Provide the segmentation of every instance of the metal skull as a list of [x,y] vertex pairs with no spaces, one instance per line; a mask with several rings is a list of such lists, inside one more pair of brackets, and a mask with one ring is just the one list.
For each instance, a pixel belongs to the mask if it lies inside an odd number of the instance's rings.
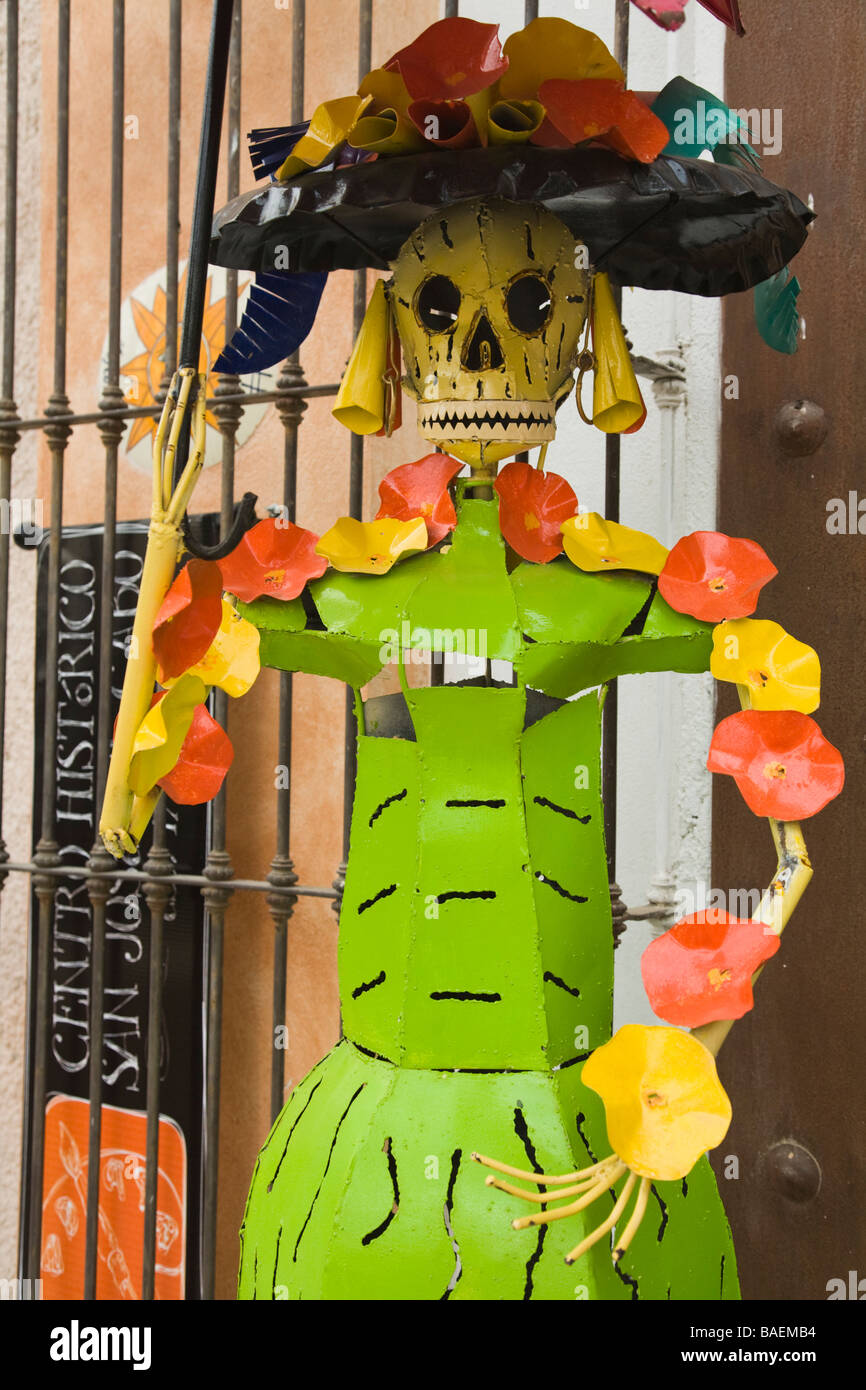
[[560,219],[539,205],[490,198],[457,202],[426,219],[403,245],[394,264],[389,292],[406,365],[405,389],[418,400],[419,434],[469,463],[492,461],[555,438],[555,409],[568,394],[587,312],[590,281],[587,251]]

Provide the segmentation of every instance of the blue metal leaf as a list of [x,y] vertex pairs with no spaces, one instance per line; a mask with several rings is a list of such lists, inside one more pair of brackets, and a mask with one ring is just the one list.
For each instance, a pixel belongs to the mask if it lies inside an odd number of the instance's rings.
[[797,351],[800,317],[797,308],[797,300],[801,287],[797,278],[791,275],[790,267],[786,267],[755,287],[754,294],[755,319],[762,338],[774,350],[790,355]]
[[249,152],[254,174],[257,179],[273,176],[292,151],[299,140],[307,131],[310,122],[303,122],[293,125],[254,129],[248,134]]
[[263,371],[289,356],[298,348],[312,329],[327,277],[327,272],[281,273],[259,274],[248,298],[240,324],[214,365],[216,372],[243,374]]

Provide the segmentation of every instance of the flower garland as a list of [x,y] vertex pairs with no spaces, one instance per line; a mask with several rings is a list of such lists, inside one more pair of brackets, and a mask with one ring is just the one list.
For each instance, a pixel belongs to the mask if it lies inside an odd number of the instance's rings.
[[[544,565],[562,555],[583,572],[635,571],[656,577],[659,595],[674,611],[714,624],[710,670],[717,679],[738,685],[746,708],[722,720],[712,736],[707,769],[731,776],[754,814],[780,822],[797,822],[814,815],[843,789],[843,759],[810,716],[820,702],[820,663],[816,652],[773,621],[752,618],[762,589],[778,572],[760,545],[752,541],[700,530],[681,539],[669,550],[645,533],[578,510],[577,496],[565,478],[517,460],[503,467],[494,483],[503,538],[519,558]],[[462,464],[445,454],[432,454],[391,470],[379,485],[381,505],[373,522],[341,517],[322,537],[278,517],[257,522],[229,556],[219,561],[190,560],[176,577],[154,621],[153,642],[161,686],[136,735],[128,785],[140,796],[159,787],[181,804],[197,804],[216,796],[233,758],[232,742],[203,706],[212,685],[236,697],[250,688],[259,670],[259,632],[234,606],[265,596],[288,603],[328,570],[376,576],[447,539],[458,522],[451,489]],[[519,1220],[531,1225],[583,1208],[588,1198],[628,1173],[623,1195],[638,1182],[684,1177],[701,1154],[722,1140],[731,1109],[707,1046],[677,1030],[740,1017],[753,1006],[752,976],[779,948],[779,932],[759,921],[740,921],[716,910],[682,918],[643,952],[642,975],[652,1009],[670,1027],[628,1025],[590,1055],[582,1079],[605,1101],[612,1157],[575,1178],[575,1203]],[[642,1185],[616,1259],[625,1251],[642,1210]],[[488,1167],[535,1182],[536,1178],[478,1156]],[[487,1182],[531,1198],[526,1192],[492,1176]]]

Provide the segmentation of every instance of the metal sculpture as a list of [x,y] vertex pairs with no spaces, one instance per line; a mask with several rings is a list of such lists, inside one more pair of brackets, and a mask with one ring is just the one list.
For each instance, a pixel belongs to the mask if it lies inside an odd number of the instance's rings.
[[[198,450],[173,488],[173,452],[194,376],[182,372],[157,440],[152,540],[108,784],[102,835],[115,853],[134,848],[161,789],[179,801],[211,797],[231,762],[231,744],[203,706],[210,687],[243,694],[261,665],[337,677],[355,690],[359,757],[339,955],[344,1038],[293,1092],[258,1158],[243,1224],[241,1298],[595,1298],[737,1298],[732,1241],[705,1152],[722,1140],[732,1114],[713,1061],[731,1022],[752,1006],[751,982],[771,955],[811,873],[798,823],[842,789],[842,759],[810,717],[819,700],[818,656],[778,627],[750,616],[775,567],[756,543],[698,531],[668,551],[649,535],[580,511],[570,484],[543,468],[557,413],[577,380],[580,413],[607,432],[638,429],[646,416],[608,279],[711,294],[744,289],[779,272],[802,243],[810,215],[794,196],[763,181],[748,157],[712,164],[662,155],[671,132],[624,84],[599,39],[562,21],[536,21],[500,50],[493,26],[443,20],[362,83],[358,95],[324,104],[306,127],[256,133],[259,167],[278,178],[266,195],[245,196],[216,217],[213,257],[267,273],[267,295],[242,323],[233,361],[286,349],[285,325],[300,317],[296,341],[308,331],[324,271],[359,263],[384,264],[334,409],[358,433],[389,432],[398,424],[400,350],[422,437],[444,450],[395,469],[383,482],[377,519],[341,518],[323,538],[276,518],[258,522],[224,559],[193,559],[171,580]],[[708,766],[735,777],[750,807],[771,820],[778,870],[752,923],[702,913],[679,924],[647,950],[643,976],[662,1027],[625,1026],[611,1039],[613,955],[599,778],[601,708],[607,683],[623,673],[707,670],[738,685],[744,709],[716,729]],[[410,689],[405,668],[413,653],[452,651],[456,640],[512,665],[513,677]],[[365,699],[362,690],[389,660],[398,665],[401,693]],[[274,245],[290,250],[286,292],[272,286]],[[595,375],[591,418],[579,393],[587,371]],[[538,445],[538,462],[499,463]],[[204,391],[198,387],[195,439],[200,435]]]

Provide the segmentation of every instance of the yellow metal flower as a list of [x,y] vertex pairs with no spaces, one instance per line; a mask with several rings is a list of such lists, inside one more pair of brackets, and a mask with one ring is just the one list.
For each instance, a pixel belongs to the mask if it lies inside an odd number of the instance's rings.
[[277,172],[276,177],[279,182],[285,182],[322,163],[336,146],[341,145],[373,99],[370,95],[343,97],[324,102],[315,109],[308,128]]
[[703,1153],[721,1143],[731,1121],[731,1104],[719,1081],[713,1056],[697,1038],[672,1027],[626,1025],[587,1059],[581,1079],[604,1100],[609,1140],[617,1156],[634,1174],[654,1180],[678,1180],[686,1175]]
[[187,672],[172,682],[172,688],[163,694],[158,694],[135,735],[127,779],[130,789],[139,796],[145,796],[177,763],[181,748],[191,725],[196,708],[205,702],[208,690],[200,678]]
[[752,708],[758,710],[791,710],[809,714],[818,708],[820,701],[820,661],[814,649],[791,636],[780,624],[767,620],[743,618],[719,623],[714,630],[710,672],[717,678],[748,686]]
[[566,556],[580,569],[593,572],[608,569],[629,569],[658,575],[665,563],[669,551],[649,534],[604,519],[596,512],[580,514],[565,521],[561,527]]
[[423,517],[402,521],[384,518],[369,522],[362,522],[350,517],[342,517],[321,537],[315,552],[327,558],[334,569],[343,572],[374,574],[386,574],[401,555],[426,549],[428,542],[427,528]]
[[591,79],[610,79],[624,83],[624,73],[602,41],[594,34],[562,18],[537,18],[520,31],[511,35],[504,44],[504,52],[509,60],[509,67],[499,80],[499,96],[504,99],[516,98],[529,99],[536,97],[540,83],[551,78]]
[[[209,648],[199,662],[189,668],[185,674],[199,677],[207,686],[217,686],[234,699],[248,692],[260,670],[259,653],[260,634],[258,629],[239,614],[232,604],[223,598],[221,624]],[[175,685],[175,681],[162,681],[167,686]]]

